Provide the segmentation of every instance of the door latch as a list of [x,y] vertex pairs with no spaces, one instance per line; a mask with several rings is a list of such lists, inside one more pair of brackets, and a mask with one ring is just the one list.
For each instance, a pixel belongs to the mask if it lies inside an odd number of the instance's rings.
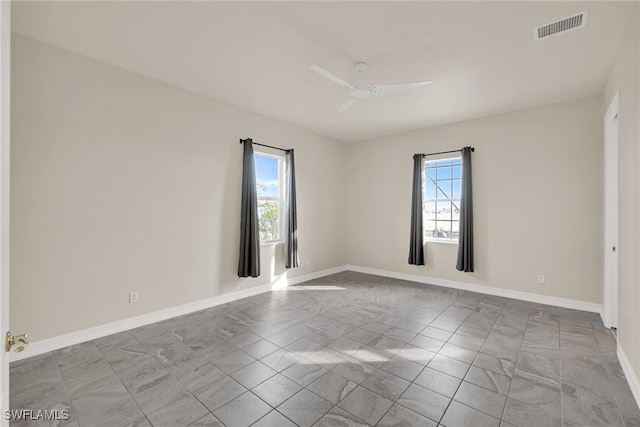
[[7,332],[6,337],[5,347],[5,351],[9,352],[11,348],[18,343],[23,343],[16,348],[15,352],[22,352],[27,348],[29,344],[27,338],[27,334],[25,334],[14,336],[9,332]]

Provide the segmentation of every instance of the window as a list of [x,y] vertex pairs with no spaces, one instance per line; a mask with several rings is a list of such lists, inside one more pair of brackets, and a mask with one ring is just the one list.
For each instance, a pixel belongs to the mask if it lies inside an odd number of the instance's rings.
[[284,220],[283,216],[284,208],[284,171],[285,157],[262,153],[254,153],[254,159],[256,170],[256,181],[258,200],[258,222],[261,243],[282,241],[283,229]]
[[425,193],[423,209],[425,239],[433,241],[442,241],[457,242],[459,233],[459,223],[461,188],[462,162],[461,157],[454,158],[425,161],[424,189]]

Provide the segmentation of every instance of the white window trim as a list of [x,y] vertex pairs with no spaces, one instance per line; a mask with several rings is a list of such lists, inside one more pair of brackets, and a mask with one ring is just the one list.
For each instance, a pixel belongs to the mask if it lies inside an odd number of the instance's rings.
[[448,239],[440,238],[441,239],[433,238],[425,238],[425,242],[428,243],[434,243],[452,245],[456,245],[456,247],[459,243],[459,241],[457,240]]
[[[459,239],[453,240],[454,239],[427,237],[425,235],[424,239],[425,243],[434,243],[452,245],[459,245]],[[425,195],[425,204],[429,199],[426,198],[426,165],[428,161],[425,156],[423,157],[422,164],[422,194]],[[461,159],[461,156],[456,156],[452,157],[434,158],[428,160],[430,161],[439,161],[454,160]],[[424,222],[427,221],[423,219],[423,236],[425,233],[425,229]],[[441,200],[460,200],[459,199],[448,199],[438,199]]]
[[260,150],[254,150],[256,154],[267,157],[278,159],[279,175],[278,185],[279,187],[279,197],[263,196],[258,195],[257,200],[278,201],[279,203],[279,233],[280,238],[272,240],[260,240],[260,246],[273,246],[279,244],[284,243],[284,234],[285,216],[284,212],[285,206],[285,190],[286,157],[282,155],[279,155]]

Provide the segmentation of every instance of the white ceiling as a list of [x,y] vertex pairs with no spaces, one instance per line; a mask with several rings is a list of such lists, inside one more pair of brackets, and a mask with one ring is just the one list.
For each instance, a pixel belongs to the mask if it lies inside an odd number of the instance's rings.
[[[601,93],[632,5],[626,2],[475,2],[68,2],[13,2],[13,29],[17,33],[202,94],[348,142],[354,141],[543,104]],[[340,104],[348,99],[348,91],[309,71],[310,64],[317,64],[350,81],[353,76],[353,64],[359,61],[368,62],[367,81],[374,84],[431,79],[435,84],[385,98],[364,100],[343,114],[336,111]],[[533,40],[533,27],[589,9],[588,27],[537,42]]]

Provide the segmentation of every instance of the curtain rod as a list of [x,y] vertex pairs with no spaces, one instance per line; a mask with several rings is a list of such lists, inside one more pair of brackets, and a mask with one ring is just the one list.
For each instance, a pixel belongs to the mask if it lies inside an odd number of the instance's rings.
[[[422,155],[427,156],[431,156],[435,155],[453,153],[460,152],[463,150],[461,149],[457,150],[446,151],[442,152],[432,153],[425,154],[427,153],[421,153]],[[472,147],[471,147],[471,151],[474,152],[476,148]]]
[[245,142],[251,142],[252,144],[270,148],[286,152],[290,152],[292,150],[290,149],[285,149],[269,145],[263,144],[258,143],[253,141],[251,138],[246,138],[248,139],[241,139],[240,138],[239,143],[242,144]]

